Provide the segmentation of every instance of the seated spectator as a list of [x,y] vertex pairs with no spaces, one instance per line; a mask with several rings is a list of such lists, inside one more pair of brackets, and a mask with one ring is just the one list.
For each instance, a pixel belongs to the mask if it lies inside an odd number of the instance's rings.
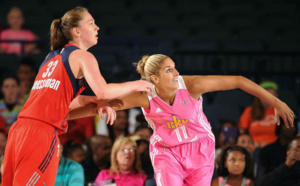
[[245,148],[250,154],[252,158],[254,167],[254,177],[256,177],[258,165],[258,152],[260,151],[255,151],[255,148],[254,143],[250,135],[245,133],[246,134],[243,134],[239,135],[237,141],[237,145]]
[[[273,170],[281,164],[285,162],[286,158],[286,154],[288,147],[289,143],[293,140],[297,133],[298,129],[297,125],[294,125],[294,127],[287,128],[284,124],[283,120],[284,119],[280,118],[280,125],[276,127],[276,135],[278,136],[278,140],[275,142],[266,146],[266,147],[262,148],[259,154],[259,166],[257,178],[258,176],[258,178],[263,175]],[[294,123],[297,123],[296,119],[294,119]]]
[[[277,140],[277,136],[275,134],[276,125],[277,121],[276,116],[275,118],[274,108],[270,105],[263,101],[258,98],[254,98],[253,105],[246,108],[243,113],[240,119],[239,123],[240,133],[244,133],[247,129],[254,142],[256,147],[262,148],[268,144],[275,142]],[[268,91],[275,96],[278,96],[278,87],[276,83],[272,81],[264,81],[259,85],[264,88]]]
[[300,137],[298,136],[293,139],[289,145],[286,155],[285,161],[281,164],[273,169],[273,170],[262,176],[258,181],[257,186],[299,186],[300,184]]
[[213,180],[211,185],[214,186],[248,186],[252,186],[254,185],[253,176],[253,167],[251,157],[249,153],[245,148],[238,146],[229,146],[222,151],[221,156],[218,163],[218,173],[219,177]]
[[[2,31],[1,34],[0,39],[3,40],[8,40],[29,41],[33,41],[39,38],[32,32],[30,30],[22,29],[22,27],[24,23],[24,19],[23,14],[21,9],[17,7],[12,7],[8,13],[7,16],[7,22],[9,26],[9,28]],[[14,54],[21,55],[22,53],[22,46],[20,42],[4,42],[0,43],[0,52],[3,52],[9,54]],[[29,43],[24,45],[24,54],[33,53],[35,53],[39,52],[35,43]]]
[[60,145],[60,159],[55,182],[55,186],[65,186],[69,185],[76,186],[83,186],[84,184],[84,172],[82,166],[78,163],[74,161],[64,157],[62,154],[63,149],[63,145],[61,143]]
[[125,138],[120,138],[116,140],[112,148],[111,161],[111,165],[110,169],[106,169],[101,171],[97,177],[95,181],[101,183],[101,181],[109,180],[113,180],[119,186],[140,186],[145,185],[146,180],[147,176],[141,168],[141,163],[138,154],[137,149],[137,145],[134,141],[127,137],[123,137]]
[[80,144],[72,143],[68,146],[67,147],[65,143],[64,146],[64,150],[65,148],[63,155],[63,156],[67,157],[67,158],[77,162],[78,163],[83,163],[81,162],[85,159],[86,155],[82,145]]
[[1,84],[1,90],[4,96],[4,98],[0,100],[0,115],[4,118],[6,122],[7,130],[9,130],[9,129],[13,123],[14,122],[15,122],[20,111],[23,107],[24,103],[19,98],[19,80],[14,76],[8,76],[3,79],[3,80]]
[[27,57],[23,58],[18,66],[17,72],[17,76],[20,82],[20,90],[19,97],[22,99],[24,99],[24,103],[26,101],[29,95],[31,89],[33,85],[34,79],[36,75],[36,73],[34,63],[31,58],[30,58]]
[[105,123],[106,119],[105,117],[104,120],[100,119],[97,121],[96,121],[98,126],[97,127],[97,133],[102,135],[109,136],[111,139],[113,143],[116,139],[124,137],[128,137],[130,135],[129,131],[129,127],[128,114],[129,110],[119,110],[121,111],[116,111],[116,115],[117,115],[116,119],[113,124],[114,125],[108,125]]
[[92,182],[94,182],[97,176],[101,170],[106,169],[110,167],[110,155],[111,151],[112,143],[109,137],[101,135],[95,135],[90,138],[89,143],[92,152],[82,163],[82,165],[84,169],[85,178],[85,182],[86,184]]
[[125,137],[129,136],[129,127],[128,114],[128,110],[119,110],[121,111],[116,111],[116,119],[113,124],[114,125],[107,125],[109,134],[109,136],[113,142],[119,138]]
[[222,121],[217,131],[216,138],[216,145],[215,158],[215,162],[217,162],[222,151],[227,147],[231,145],[235,145],[238,134],[238,128],[236,127],[236,123],[233,121]]
[[150,127],[143,114],[141,114],[136,117],[137,123],[136,127],[134,131],[134,135],[136,135],[140,136],[140,138],[145,140],[149,142],[150,140],[151,135],[153,134],[153,130]]

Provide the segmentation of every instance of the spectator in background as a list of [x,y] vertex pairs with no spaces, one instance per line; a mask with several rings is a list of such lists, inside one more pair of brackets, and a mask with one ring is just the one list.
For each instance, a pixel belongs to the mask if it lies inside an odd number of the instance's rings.
[[18,67],[17,72],[17,76],[20,82],[20,98],[25,100],[26,101],[29,95],[31,89],[33,85],[34,79],[36,75],[35,66],[33,60],[30,58],[26,57],[22,59]]
[[63,146],[64,145],[60,144],[60,153],[59,151],[60,159],[57,174],[55,182],[55,186],[83,186],[84,184],[84,172],[82,166],[78,163],[74,161],[64,157],[62,154],[63,150]]
[[0,156],[1,158],[4,154],[5,149],[7,140],[7,136],[6,131],[0,130]]
[[125,110],[116,111],[116,119],[113,124],[114,125],[107,125],[109,134],[109,136],[113,142],[119,138],[125,137],[129,136],[129,127],[128,114],[128,110],[129,109]]
[[[256,147],[260,147],[261,148],[267,145],[276,141],[277,137],[275,133],[276,125],[277,120],[275,116],[274,109],[271,105],[263,101],[258,98],[254,98],[253,105],[246,108],[243,113],[240,119],[239,123],[240,133],[244,133],[247,129],[254,142]],[[272,81],[264,81],[259,85],[278,98],[278,87],[276,83]]]
[[136,135],[140,136],[140,138],[149,142],[150,140],[150,138],[153,133],[153,131],[148,124],[148,123],[145,119],[144,115],[142,113],[136,116],[137,123],[136,127],[134,131],[134,135]]
[[252,158],[254,167],[254,177],[256,177],[258,166],[258,153],[255,149],[254,143],[250,135],[245,133],[246,134],[243,134],[239,135],[237,141],[237,145],[243,147],[248,151]]
[[296,136],[291,142],[286,153],[286,157],[284,162],[278,166],[268,173],[262,176],[257,183],[257,186],[299,186],[300,184],[300,136]]
[[213,180],[211,184],[213,186],[228,186],[232,185],[237,186],[252,186],[254,185],[253,176],[253,167],[252,163],[251,156],[248,151],[244,148],[239,146],[229,146],[222,151],[220,161],[219,159],[218,166],[218,173],[219,177]]
[[138,155],[137,148],[137,144],[131,139],[127,137],[123,137],[125,138],[120,138],[116,140],[112,148],[111,159],[111,165],[110,169],[106,169],[101,171],[97,177],[95,181],[96,183],[107,180],[113,180],[119,186],[140,186],[145,185],[147,175],[142,172],[144,172],[141,167],[141,163]]
[[20,98],[19,100],[19,81],[17,77],[13,76],[6,76],[2,81],[1,86],[1,90],[4,96],[4,98],[0,100],[0,115],[4,118],[6,122],[7,130],[9,130],[9,129],[13,123],[17,120],[17,117],[24,104]]
[[[293,140],[296,135],[298,130],[298,126],[294,124],[294,127],[288,128],[283,125],[281,125],[276,127],[276,135],[278,136],[278,140],[275,142],[266,146],[266,147],[262,148],[259,154],[259,166],[258,173],[257,177],[259,178],[263,175],[273,170],[281,164],[285,162],[286,158],[286,154],[288,147],[289,143]],[[298,123],[296,119],[294,119],[294,123]],[[284,122],[281,118],[279,122]]]
[[233,121],[222,121],[217,131],[216,140],[216,145],[215,158],[215,162],[218,162],[219,157],[222,151],[227,147],[231,145],[235,145],[238,135],[238,131],[237,124]]
[[[39,38],[35,34],[29,30],[22,29],[22,27],[25,21],[23,15],[22,11],[20,8],[16,7],[12,7],[9,11],[7,15],[7,22],[9,26],[9,28],[2,31],[1,34],[0,39],[3,40],[8,40],[29,41],[33,41]],[[2,42],[4,43],[0,43],[0,52],[3,52],[9,54],[14,54],[21,55],[22,53],[22,47],[21,43],[17,42]],[[24,54],[33,53],[38,53],[40,49],[37,49],[37,45],[34,43],[29,43],[24,45]]]
[[111,151],[112,143],[109,137],[101,135],[95,135],[90,138],[90,143],[89,145],[91,149],[92,153],[92,154],[85,159],[82,163],[82,165],[84,169],[85,179],[85,183],[87,183],[94,182],[97,176],[101,170],[106,169],[110,167],[110,155]]
[[0,115],[0,130],[4,131],[5,133],[6,135],[7,133],[6,121],[1,114]]
[[64,147],[64,151],[63,156],[67,157],[67,158],[77,162],[78,163],[82,163],[82,162],[85,158],[86,157],[85,152],[82,145],[81,144],[71,143],[71,145],[66,147],[65,145]]

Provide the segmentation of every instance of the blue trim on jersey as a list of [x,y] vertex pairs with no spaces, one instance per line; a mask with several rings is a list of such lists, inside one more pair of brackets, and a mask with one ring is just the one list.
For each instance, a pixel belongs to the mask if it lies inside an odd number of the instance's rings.
[[79,49],[78,47],[71,45],[67,46],[64,47],[64,48],[57,50],[51,51],[44,61],[43,62],[40,67],[39,70],[43,67],[42,66],[46,64],[49,60],[57,55],[61,55],[62,57],[62,61],[66,70],[72,85],[73,89],[73,98],[75,98],[78,92],[84,83],[85,82],[84,78],[78,79],[76,79],[70,67],[69,60],[69,55],[75,50]]

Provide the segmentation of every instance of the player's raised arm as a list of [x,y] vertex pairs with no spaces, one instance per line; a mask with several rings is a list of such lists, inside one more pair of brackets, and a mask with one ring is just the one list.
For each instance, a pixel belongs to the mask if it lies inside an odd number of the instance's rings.
[[276,114],[278,125],[279,123],[279,116],[282,117],[287,127],[294,125],[293,122],[294,113],[287,105],[276,97],[271,94],[263,88],[252,81],[244,77],[240,76],[183,76],[190,94],[190,95],[196,99],[198,99],[200,95],[209,92],[234,89],[238,88],[246,92],[263,100],[271,105],[275,108],[275,116]]

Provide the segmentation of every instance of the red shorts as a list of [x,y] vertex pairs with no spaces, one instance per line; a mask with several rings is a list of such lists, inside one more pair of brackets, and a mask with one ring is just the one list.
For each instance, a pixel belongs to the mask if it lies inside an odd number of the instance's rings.
[[8,186],[15,185],[54,185],[56,177],[59,161],[59,147],[60,143],[57,134],[57,130],[52,126],[36,120],[23,118],[17,120],[12,126],[10,130],[4,156],[3,167],[2,185]]

